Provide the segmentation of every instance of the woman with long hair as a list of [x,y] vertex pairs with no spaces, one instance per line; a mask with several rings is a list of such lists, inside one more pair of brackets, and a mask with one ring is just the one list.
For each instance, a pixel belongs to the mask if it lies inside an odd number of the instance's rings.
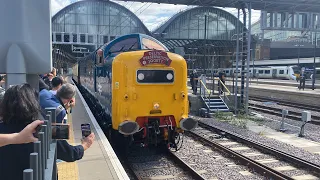
[[[16,85],[11,87],[6,91],[2,100],[0,104],[0,133],[3,134],[17,133],[24,129],[27,125],[38,119],[41,111],[41,108],[38,101],[38,93],[28,84],[23,84],[21,85]],[[34,152],[32,143],[28,143],[26,144],[15,144],[4,146],[0,148],[0,171],[1,179],[19,180],[23,179],[23,170],[29,168],[30,168],[29,157],[30,153]]]

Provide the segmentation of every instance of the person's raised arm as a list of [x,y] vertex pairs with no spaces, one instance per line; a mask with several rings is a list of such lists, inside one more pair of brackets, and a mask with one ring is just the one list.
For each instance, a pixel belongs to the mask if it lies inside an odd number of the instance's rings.
[[24,128],[21,132],[17,133],[7,134],[0,134],[0,147],[5,146],[11,144],[20,144],[34,142],[38,140],[38,139],[33,136],[33,134],[36,130],[36,127],[39,125],[43,124],[43,121],[37,120],[36,120]]

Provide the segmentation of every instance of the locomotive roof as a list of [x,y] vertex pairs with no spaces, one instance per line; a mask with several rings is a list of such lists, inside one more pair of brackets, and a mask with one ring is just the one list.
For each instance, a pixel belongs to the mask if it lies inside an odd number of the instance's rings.
[[[98,49],[102,49],[104,54],[104,57],[106,57],[113,53],[116,53],[130,51],[135,51],[149,49],[145,44],[143,44],[142,40],[145,39],[151,40],[150,42],[154,43],[154,45],[161,47],[166,51],[169,51],[166,46],[161,43],[161,42],[150,36],[144,34],[140,34],[136,33],[138,34],[131,34],[122,36],[117,38],[110,42],[105,44],[100,48]],[[154,48],[149,48],[152,49]]]

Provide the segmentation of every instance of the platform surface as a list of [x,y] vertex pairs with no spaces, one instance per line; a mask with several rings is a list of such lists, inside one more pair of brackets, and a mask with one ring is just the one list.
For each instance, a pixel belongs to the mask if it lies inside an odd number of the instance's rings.
[[[92,131],[95,133],[95,140],[91,147],[87,150],[86,150],[82,159],[74,163],[70,163],[64,162],[58,163],[59,180],[124,180],[130,180],[117,157],[112,148],[108,140],[102,131],[95,119],[88,106],[85,102],[82,96],[77,89],[76,100],[75,98],[76,106],[72,110],[72,114],[68,118],[68,122],[72,124],[72,132],[70,137],[69,143],[75,145],[81,144],[81,123],[90,123]],[[72,141],[74,136],[74,142]]]

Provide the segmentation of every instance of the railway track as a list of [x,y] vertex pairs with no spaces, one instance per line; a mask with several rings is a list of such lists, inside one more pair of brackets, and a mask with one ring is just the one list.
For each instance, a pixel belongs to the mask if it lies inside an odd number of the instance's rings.
[[[252,103],[249,103],[249,109],[254,110],[256,111],[265,113],[275,115],[281,117],[282,117],[282,108],[277,108],[268,106],[260,105]],[[301,121],[301,113],[293,111],[288,111],[289,114],[286,117],[293,120]],[[320,117],[318,116],[312,115],[311,118],[312,119],[310,123],[312,124],[319,125],[320,125]]]
[[247,166],[255,172],[257,172],[265,177],[269,179],[297,179],[301,178],[310,179],[319,179],[316,177],[320,177],[320,166],[317,165],[304,160],[286,153],[246,138],[237,134],[223,130],[218,127],[211,126],[201,122],[199,122],[199,127],[195,130],[186,134],[193,137],[206,144],[206,145],[225,153],[232,157],[238,161],[242,164]]
[[320,112],[320,108],[315,106],[309,105],[301,104],[285,101],[278,100],[270,98],[265,98],[250,96],[250,100],[252,100],[262,102],[275,102],[279,105],[280,105],[296,108],[308,110],[318,112]]
[[177,156],[169,150],[165,149],[160,149],[144,148],[146,149],[137,148],[130,152],[130,154],[125,158],[126,169],[131,172],[129,173],[132,177],[132,179],[140,180],[161,179],[178,179],[183,180],[181,179],[189,180],[187,179],[202,180],[206,179],[200,174],[202,173],[196,171],[183,160]]

